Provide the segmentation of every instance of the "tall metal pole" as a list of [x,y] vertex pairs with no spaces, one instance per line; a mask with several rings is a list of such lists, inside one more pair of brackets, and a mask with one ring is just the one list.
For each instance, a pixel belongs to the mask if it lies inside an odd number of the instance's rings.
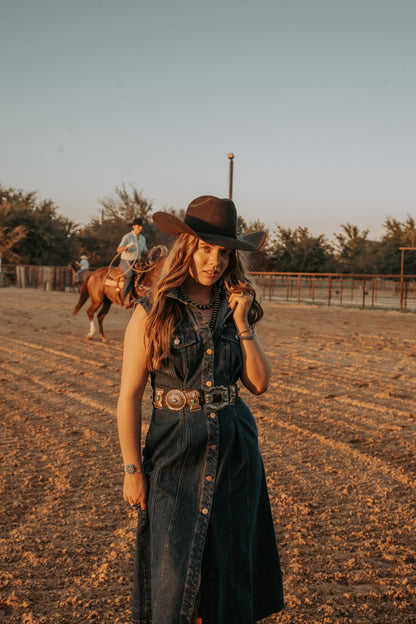
[[229,199],[232,199],[233,181],[233,164],[234,154],[232,153],[228,153],[227,155],[229,159],[230,163],[229,170]]
[[403,311],[404,291],[404,254],[405,248],[399,248],[401,251],[401,264],[400,285],[400,311]]

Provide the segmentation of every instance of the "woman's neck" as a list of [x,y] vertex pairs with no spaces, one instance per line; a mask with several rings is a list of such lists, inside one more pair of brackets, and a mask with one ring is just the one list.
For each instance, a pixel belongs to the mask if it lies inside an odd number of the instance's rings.
[[213,294],[213,290],[211,286],[206,286],[198,283],[189,276],[183,283],[182,288],[185,294],[195,303],[203,305],[207,304],[211,301]]

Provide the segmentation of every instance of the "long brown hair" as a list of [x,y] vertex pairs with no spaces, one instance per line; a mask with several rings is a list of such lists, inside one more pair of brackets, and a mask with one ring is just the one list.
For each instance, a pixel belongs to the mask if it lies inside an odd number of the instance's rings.
[[[182,285],[189,273],[194,253],[198,246],[199,238],[185,233],[178,236],[166,259],[159,277],[155,283],[150,296],[152,305],[146,320],[145,329],[147,353],[146,358],[146,365],[149,370],[156,370],[169,361],[171,355],[170,344],[175,325],[181,320],[183,313],[183,308],[177,300],[166,295],[169,291]],[[256,323],[263,317],[263,310],[256,298],[256,291],[248,276],[248,272],[243,259],[237,250],[231,250],[229,264],[222,277],[226,297],[234,291],[249,291],[254,297],[248,316],[250,326]]]

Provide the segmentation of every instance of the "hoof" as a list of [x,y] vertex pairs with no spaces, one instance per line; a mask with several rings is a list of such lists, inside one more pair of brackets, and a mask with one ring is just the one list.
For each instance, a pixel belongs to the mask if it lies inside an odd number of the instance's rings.
[[106,340],[105,336],[101,335],[100,338],[102,342],[107,342],[107,338]]
[[89,334],[88,333],[87,338],[89,341],[93,339],[94,334]]

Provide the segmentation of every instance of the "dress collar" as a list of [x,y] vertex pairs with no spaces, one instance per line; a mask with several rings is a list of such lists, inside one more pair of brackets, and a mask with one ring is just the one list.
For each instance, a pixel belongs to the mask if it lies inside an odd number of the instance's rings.
[[[216,328],[221,328],[224,323],[227,319],[232,313],[232,311],[228,304],[228,301],[225,296],[224,289],[220,284],[220,293],[221,297],[217,320],[216,324]],[[181,291],[180,287],[176,287],[166,292],[167,296],[180,301],[186,306],[191,306],[191,304],[184,300]]]

